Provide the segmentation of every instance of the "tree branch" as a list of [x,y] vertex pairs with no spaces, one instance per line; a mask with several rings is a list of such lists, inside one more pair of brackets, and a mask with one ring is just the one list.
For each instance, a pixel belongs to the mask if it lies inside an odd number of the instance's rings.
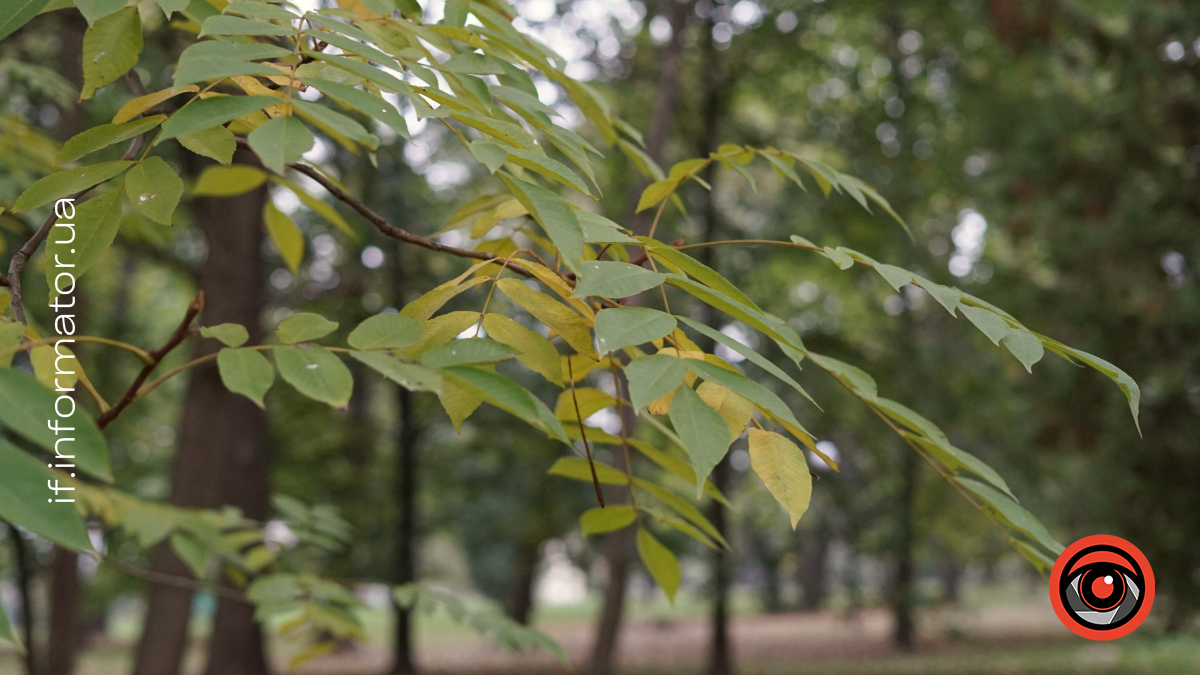
[[149,352],[150,361],[146,363],[117,403],[109,410],[101,415],[97,420],[98,428],[103,429],[129,405],[135,400],[138,390],[161,361],[185,339],[193,334],[194,330],[191,325],[203,308],[204,302],[203,290],[189,305],[182,321],[174,333],[163,346]]
[[192,591],[206,591],[238,602],[252,604],[243,593],[224,586],[144,569],[126,564],[111,556],[101,559],[125,574],[156,584],[165,585]]
[[[355,197],[347,193],[312,167],[302,164],[293,164],[289,166],[316,181],[337,199],[349,206],[370,222],[384,235],[402,242],[413,244],[431,250],[450,254],[458,257],[485,260],[502,259],[501,257],[489,252],[475,251],[444,245],[433,239],[409,232],[394,225]],[[510,263],[507,268],[526,277],[533,278],[533,274],[517,263]]]

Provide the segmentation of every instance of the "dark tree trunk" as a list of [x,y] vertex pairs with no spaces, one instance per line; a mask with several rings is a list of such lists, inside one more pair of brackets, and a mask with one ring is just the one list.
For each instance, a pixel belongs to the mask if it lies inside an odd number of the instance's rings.
[[899,650],[910,651],[915,650],[915,572],[914,549],[915,544],[914,511],[918,461],[917,454],[903,447],[901,458],[901,471],[902,485],[898,514],[895,568],[894,572],[892,606],[894,620],[893,643]]
[[[719,549],[713,552],[713,605],[711,619],[712,629],[708,673],[712,675],[731,675],[734,671],[732,649],[729,633],[729,592],[732,584],[733,568],[733,556],[731,552]],[[709,519],[717,530],[728,539],[729,529],[726,522],[726,509],[719,503],[714,501],[709,508]],[[731,468],[727,457],[714,468],[712,475],[712,482],[724,493],[729,488]]]
[[[400,511],[398,528],[396,534],[396,584],[416,582],[417,526],[416,474],[418,470],[418,443],[420,430],[415,426],[413,410],[413,396],[407,389],[398,388],[398,411],[396,483],[396,494]],[[396,605],[397,618],[392,673],[396,675],[405,675],[417,672],[414,656],[412,611]]]
[[82,645],[82,635],[78,626],[77,609],[79,592],[78,553],[60,547],[55,547],[53,561],[51,565],[50,610],[50,647],[47,651],[47,675],[70,675],[74,670],[77,653]]
[[780,572],[781,557],[777,553],[773,544],[765,533],[760,533],[751,537],[750,541],[755,553],[763,576],[761,592],[761,600],[764,612],[771,614],[776,614],[784,611],[782,580]]
[[[268,457],[266,414],[247,398],[230,394],[222,385],[215,362],[193,368],[186,392],[177,453],[172,467],[170,503],[182,507],[209,508],[224,502],[240,506],[248,517],[261,517],[266,510]],[[261,213],[266,196],[265,187],[235,197],[199,199],[198,221],[205,234],[209,252],[198,277],[206,298],[202,324],[240,323],[248,329],[251,345],[262,341],[261,315],[264,310]],[[178,675],[187,644],[192,592],[175,586],[155,585],[150,588],[146,623],[137,651],[134,675]],[[237,675],[267,672],[259,626],[253,622],[249,606],[233,607],[224,599],[218,609],[211,643],[209,672],[215,675]],[[153,551],[153,572],[188,578],[191,573],[164,543]],[[219,349],[215,340],[198,341],[195,356],[207,355]],[[257,158],[245,151],[238,151],[234,162],[257,163]]]
[[521,546],[508,594],[505,610],[507,616],[517,622],[524,625],[529,624],[534,604],[533,593],[536,579],[537,567],[540,560],[540,544]]
[[816,611],[821,607],[828,592],[828,550],[831,537],[830,527],[824,518],[819,518],[811,529],[799,531],[797,538],[797,546],[800,559],[799,572],[799,580],[802,591],[801,608],[807,611]]
[[[614,672],[614,665],[621,625],[629,568],[633,547],[633,531],[629,528],[607,535],[605,542],[605,554],[607,565],[607,577],[604,602],[600,618],[597,624],[597,635],[593,647],[589,670],[591,675],[609,675]],[[616,463],[624,465],[622,459]]]
[[943,592],[943,598],[945,602],[955,604],[959,602],[961,593],[961,584],[963,573],[963,568],[955,559],[948,559],[941,564],[939,575]]

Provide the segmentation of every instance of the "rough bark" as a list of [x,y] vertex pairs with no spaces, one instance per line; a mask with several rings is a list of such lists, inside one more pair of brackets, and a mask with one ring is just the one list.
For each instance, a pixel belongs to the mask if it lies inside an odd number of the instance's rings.
[[[175,506],[209,508],[224,502],[240,506],[249,517],[261,516],[265,512],[268,438],[265,413],[249,400],[226,392],[214,362],[193,368],[185,396],[177,452],[172,469],[170,501]],[[260,252],[263,239],[261,214],[267,190],[261,188],[236,197],[200,199],[198,203],[198,222],[205,234],[209,253],[198,275],[206,300],[202,322],[206,326],[232,322],[246,326],[252,344],[262,341],[260,319],[265,303]],[[150,589],[145,628],[137,649],[134,675],[178,675],[187,644],[192,592],[175,586],[155,585]],[[210,674],[266,673],[259,629],[246,608],[231,608],[224,601],[218,610],[211,646]],[[152,570],[159,574],[189,577],[189,570],[164,543],[153,552]],[[213,340],[198,341],[195,356],[210,354],[220,346]],[[258,160],[244,150],[235,155],[235,162],[254,163]]]

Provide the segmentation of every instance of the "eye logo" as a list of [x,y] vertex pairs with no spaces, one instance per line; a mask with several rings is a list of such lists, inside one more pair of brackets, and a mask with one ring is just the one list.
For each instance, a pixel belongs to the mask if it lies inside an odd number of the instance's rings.
[[1074,633],[1088,639],[1102,641],[1120,638],[1136,629],[1148,614],[1153,603],[1155,586],[1153,572],[1146,558],[1138,548],[1123,539],[1108,535],[1093,535],[1076,541],[1059,556],[1051,572],[1049,590],[1051,602],[1060,621]]

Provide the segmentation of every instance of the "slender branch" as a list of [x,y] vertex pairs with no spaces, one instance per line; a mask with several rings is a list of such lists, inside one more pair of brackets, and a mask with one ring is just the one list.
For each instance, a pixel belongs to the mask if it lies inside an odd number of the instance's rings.
[[91,343],[103,344],[130,352],[136,356],[144,363],[150,363],[150,355],[143,350],[131,344],[97,336],[57,336],[45,339],[28,341],[17,347],[0,352],[0,359],[14,355],[18,352],[34,347],[45,345],[56,345],[60,342]]
[[804,250],[823,251],[823,248],[795,242],[772,240],[747,239],[745,240],[721,240],[684,245],[674,246],[678,250],[685,250],[715,246],[736,245],[770,245],[804,249]]
[[575,410],[581,438],[584,444],[587,459],[591,473],[598,502],[602,509],[605,505],[604,498],[590,449],[590,445],[587,438],[576,394],[575,383],[575,379],[573,375],[572,359],[568,356],[567,360],[568,368],[568,375],[570,382],[572,398]]
[[180,588],[193,591],[207,591],[235,601],[253,605],[244,594],[234,589],[206,582],[144,569],[126,564],[108,555],[101,560],[125,574],[153,583]]
[[[27,323],[24,307],[21,285],[21,274],[28,260],[47,237],[55,223],[56,215],[53,208],[43,223],[14,255],[10,261],[6,284],[11,290],[11,303],[16,319],[22,323]],[[121,159],[125,161],[132,160],[141,150],[145,142],[145,134],[135,137]],[[132,70],[127,73],[126,81],[136,96],[144,95],[145,91],[138,76]],[[95,185],[68,196],[67,199],[76,200],[93,190]]]
[[125,409],[136,398],[139,389],[151,373],[166,356],[188,337],[192,334],[194,330],[191,325],[203,308],[204,302],[203,290],[201,291],[188,307],[183,320],[172,336],[159,348],[148,353],[152,361],[144,366],[122,396],[112,408],[102,414],[97,420],[98,428],[103,429]]

